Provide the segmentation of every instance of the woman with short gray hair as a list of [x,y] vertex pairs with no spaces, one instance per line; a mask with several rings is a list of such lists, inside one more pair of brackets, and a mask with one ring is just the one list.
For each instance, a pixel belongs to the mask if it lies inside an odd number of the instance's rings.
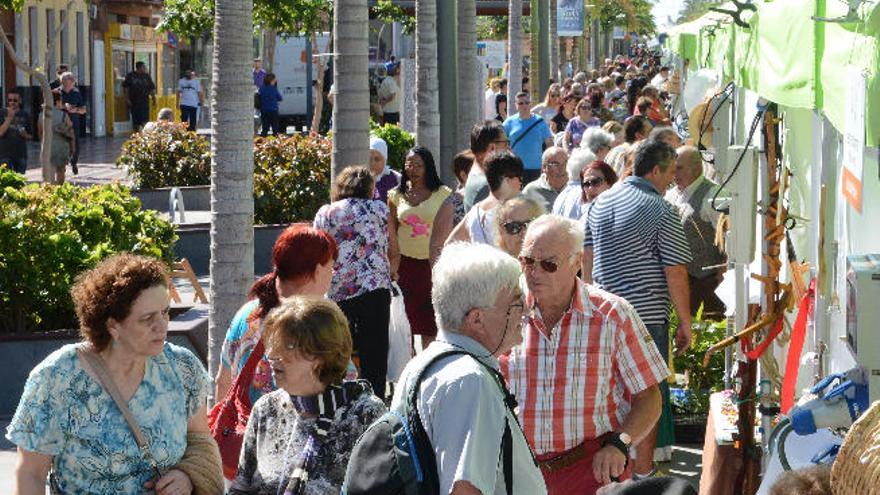
[[552,213],[576,220],[580,218],[582,202],[581,171],[596,159],[594,153],[588,148],[581,147],[573,151],[567,163],[567,168],[569,176],[569,182],[556,198],[552,209]]
[[598,127],[593,127],[586,130],[583,135],[580,146],[583,149],[589,149],[595,156],[597,160],[603,160],[610,150],[615,137],[613,134]]

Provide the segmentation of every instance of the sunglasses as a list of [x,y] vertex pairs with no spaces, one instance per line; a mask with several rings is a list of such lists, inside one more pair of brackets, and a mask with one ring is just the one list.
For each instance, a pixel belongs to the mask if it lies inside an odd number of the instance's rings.
[[605,182],[605,178],[592,178],[594,179],[590,179],[584,180],[581,184],[583,188],[597,187]]
[[519,260],[522,266],[526,268],[534,267],[536,263],[541,267],[541,269],[548,273],[554,273],[558,270],[560,262],[556,261],[552,261],[548,259],[540,260],[527,256],[519,256]]
[[7,99],[7,102],[10,103],[18,103],[21,101],[18,99]]
[[530,222],[531,221],[510,221],[503,224],[502,227],[507,234],[512,236],[517,235],[521,233],[526,229]]

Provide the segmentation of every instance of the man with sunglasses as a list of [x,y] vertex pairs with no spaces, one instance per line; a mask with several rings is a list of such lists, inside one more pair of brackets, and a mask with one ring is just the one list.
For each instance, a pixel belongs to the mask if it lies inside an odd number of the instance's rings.
[[650,432],[660,413],[660,395],[657,384],[667,378],[670,372],[633,307],[621,298],[586,284],[576,276],[580,267],[583,230],[578,222],[555,215],[542,215],[529,224],[519,258],[527,288],[525,296],[526,316],[522,343],[501,359],[501,370],[519,404],[519,414],[526,437],[536,456],[550,494],[593,494],[602,485],[630,477],[629,450]]
[[[501,495],[508,493],[538,495],[548,493],[514,412],[515,406],[498,371],[498,356],[505,354],[522,340],[523,301],[519,283],[521,272],[515,259],[494,247],[483,244],[455,243],[444,249],[433,269],[432,301],[439,329],[437,339],[408,363],[402,374],[392,402],[392,410],[397,410],[407,398],[410,388],[417,387],[417,411],[435,456],[439,485],[437,493],[460,495],[468,494]],[[461,353],[437,358],[439,353],[456,350]],[[426,368],[420,382],[415,382],[415,377],[422,368]],[[511,487],[506,487],[507,479],[512,480]]]
[[510,116],[504,121],[503,126],[506,133],[511,142],[510,146],[512,151],[520,157],[524,165],[524,183],[529,183],[537,179],[541,172],[541,159],[544,148],[552,145],[553,136],[547,123],[542,117],[531,112],[531,100],[528,93],[521,91],[515,97],[516,113],[511,112]]
[[[681,354],[689,347],[691,340],[691,317],[687,266],[692,260],[691,250],[684,232],[678,210],[662,197],[675,177],[677,152],[667,143],[653,138],[636,145],[632,176],[626,178],[616,187],[601,194],[590,205],[586,215],[583,270],[584,278],[632,303],[651,334],[664,359],[669,359],[669,304],[673,304],[680,321],[675,336],[676,354]],[[653,458],[657,432],[656,427],[639,448],[634,473],[635,477],[648,477],[654,474]],[[668,407],[668,387],[665,383],[660,387],[664,397],[664,407]]]
[[486,178],[485,161],[491,153],[497,150],[508,150],[510,142],[501,124],[495,120],[488,120],[475,124],[471,131],[470,138],[470,149],[474,156],[474,161],[467,178],[463,193],[463,200],[465,211],[469,211],[474,204],[488,197],[490,190],[488,182]]
[[543,206],[545,211],[550,211],[558,195],[565,187],[569,179],[566,164],[568,160],[568,154],[562,147],[552,146],[543,151],[541,166],[541,176],[536,180],[526,185],[521,193]]
[[0,164],[6,163],[9,168],[18,173],[25,174],[27,167],[27,141],[33,138],[29,114],[22,109],[22,95],[13,89],[7,93],[6,101],[8,105],[0,110]]

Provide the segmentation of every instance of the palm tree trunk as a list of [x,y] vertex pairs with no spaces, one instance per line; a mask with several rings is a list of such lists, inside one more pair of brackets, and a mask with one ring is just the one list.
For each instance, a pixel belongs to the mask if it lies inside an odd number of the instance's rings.
[[212,101],[211,239],[210,275],[211,307],[209,317],[209,370],[213,373],[218,370],[220,349],[227,329],[237,309],[245,300],[248,289],[254,280],[253,221],[253,158],[252,83],[251,72],[253,31],[241,28],[252,24],[252,0],[217,0],[215,10],[213,73],[214,88]]
[[[522,89],[531,93],[533,99],[538,99],[541,95],[536,94],[539,87],[540,61],[540,43],[539,34],[540,30],[539,19],[539,10],[540,4],[539,0],[530,0],[530,47],[529,82],[529,88]],[[511,78],[515,76],[511,72]],[[509,103],[514,100],[508,99]]]
[[560,68],[560,59],[559,38],[557,34],[557,0],[550,0],[549,26],[550,60],[550,78],[557,82],[561,82],[559,66]]
[[333,110],[333,143],[331,175],[333,179],[341,170],[350,165],[367,164],[369,156],[369,99],[368,76],[368,13],[367,0],[335,0],[333,27],[334,45],[337,53],[334,65],[334,82],[336,86],[335,104]]
[[508,39],[509,66],[508,83],[508,109],[512,106],[510,103],[515,101],[515,95],[522,90],[522,48],[524,35],[522,24],[522,4],[523,0],[509,0]]
[[[459,96],[458,100],[459,118],[457,146],[457,150],[469,149],[471,128],[480,120],[480,86],[477,80],[480,70],[476,54],[476,44],[477,40],[476,27],[476,7],[475,0],[459,0],[458,9],[459,80],[458,85]],[[439,167],[449,168],[449,164],[443,163]]]
[[440,149],[439,90],[439,79],[437,59],[437,27],[436,0],[416,0],[416,93],[417,97],[416,106],[416,144],[427,148],[435,157],[439,157]]

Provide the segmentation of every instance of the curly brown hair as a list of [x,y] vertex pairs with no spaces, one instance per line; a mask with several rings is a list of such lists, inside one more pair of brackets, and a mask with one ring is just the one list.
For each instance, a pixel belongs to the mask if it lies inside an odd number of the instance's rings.
[[79,274],[71,291],[76,313],[80,324],[80,334],[83,340],[89,343],[98,351],[106,349],[112,339],[107,327],[107,320],[111,317],[118,321],[125,319],[129,314],[133,303],[143,290],[156,286],[168,287],[169,281],[168,267],[158,259],[126,253],[121,253],[105,259],[92,269]]
[[333,302],[324,298],[296,296],[284,300],[281,305],[271,311],[265,320],[263,334],[267,348],[294,348],[306,355],[320,361],[316,374],[321,383],[328,385],[337,384],[343,381],[352,352],[352,342],[347,319],[339,307]]

